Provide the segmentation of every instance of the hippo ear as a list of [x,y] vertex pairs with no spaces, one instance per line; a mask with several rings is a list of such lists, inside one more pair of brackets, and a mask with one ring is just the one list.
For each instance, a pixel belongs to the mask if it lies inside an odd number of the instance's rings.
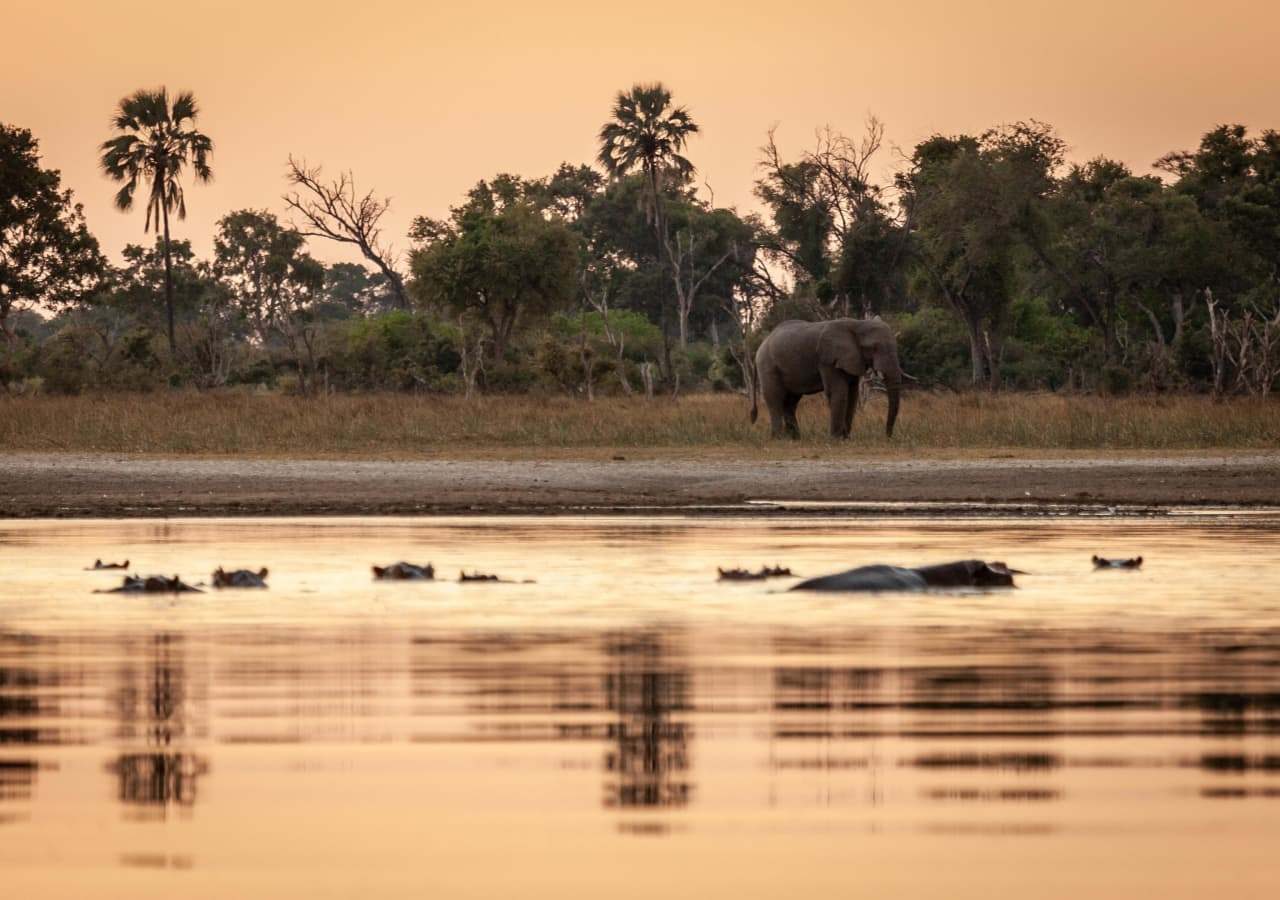
[[265,579],[268,575],[268,568],[264,567],[259,570],[259,578]]
[[382,577],[382,576],[386,570],[385,567],[373,566],[372,571],[375,577]]
[[867,364],[848,320],[831,321],[823,328],[818,341],[818,352],[820,364],[832,366],[850,375],[861,376],[866,372]]

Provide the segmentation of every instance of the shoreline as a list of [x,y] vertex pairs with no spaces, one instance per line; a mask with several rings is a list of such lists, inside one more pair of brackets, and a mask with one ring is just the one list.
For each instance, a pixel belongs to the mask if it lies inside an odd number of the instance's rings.
[[1000,504],[999,513],[1021,515],[1159,514],[1175,507],[1280,507],[1280,453],[1107,453],[1086,454],[995,453],[983,455],[774,460],[661,456],[649,458],[413,459],[406,460],[159,457],[112,454],[18,453],[0,457],[0,518],[213,517],[506,514],[865,515],[920,514],[919,504],[931,504],[929,514],[950,516],[991,514],[990,504]]

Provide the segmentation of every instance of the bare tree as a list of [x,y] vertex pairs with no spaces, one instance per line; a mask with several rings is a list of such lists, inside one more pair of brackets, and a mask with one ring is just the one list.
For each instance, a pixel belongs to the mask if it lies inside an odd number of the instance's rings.
[[737,327],[736,339],[731,336],[727,343],[730,353],[741,370],[746,396],[754,397],[757,376],[751,344],[752,335],[759,329],[769,309],[782,295],[773,278],[765,259],[754,254],[749,275],[736,290],[722,300],[723,307]]
[[382,238],[381,219],[391,205],[391,199],[376,197],[372,190],[360,197],[356,190],[352,173],[347,171],[332,179],[323,180],[321,167],[308,167],[305,161],[289,156],[287,180],[297,189],[283,197],[287,206],[301,217],[306,224],[296,227],[304,234],[352,245],[387,278],[400,308],[408,308],[408,301],[403,278],[397,269],[397,254]]
[[1233,319],[1220,307],[1211,290],[1205,289],[1204,296],[1209,315],[1212,350],[1210,358],[1214,380],[1214,396],[1220,398],[1228,392],[1227,374],[1235,373],[1229,390],[1268,397],[1280,370],[1280,296],[1271,297],[1267,307],[1255,303],[1243,306],[1239,319]]
[[670,265],[676,293],[680,344],[681,348],[688,348],[688,320],[699,291],[712,276],[727,262],[738,255],[739,248],[736,242],[731,242],[728,248],[713,260],[707,260],[705,269],[699,273],[697,254],[703,235],[698,234],[691,223],[689,227],[677,233],[674,240],[664,234],[664,244]]
[[[625,332],[611,328],[609,316],[612,287],[612,279],[600,271],[600,267],[588,264],[579,272],[583,298],[586,304],[600,314],[605,338],[616,354],[616,370],[621,388],[626,396],[630,396],[634,393],[627,374],[625,355]],[[585,342],[586,327],[584,318],[583,329],[583,338]],[[584,354],[584,367],[588,363]]]
[[[873,262],[863,259],[860,268],[893,272],[906,248],[904,223],[904,209],[893,203],[889,188],[876,182],[873,171],[874,160],[884,145],[885,125],[874,116],[868,116],[862,138],[856,141],[829,126],[815,131],[815,144],[791,163],[784,159],[776,141],[776,126],[769,130],[766,144],[760,148],[762,177],[757,183],[755,195],[776,213],[781,209],[803,210],[816,229],[803,238],[778,228],[766,231],[762,249],[796,276],[815,281],[828,277],[839,264],[845,250],[867,240],[867,235],[879,235],[879,258]],[[850,289],[858,291],[862,315],[869,315],[873,306],[871,291],[887,299],[892,288],[891,279],[863,273],[856,285],[844,285],[833,302],[838,315],[852,315]]]

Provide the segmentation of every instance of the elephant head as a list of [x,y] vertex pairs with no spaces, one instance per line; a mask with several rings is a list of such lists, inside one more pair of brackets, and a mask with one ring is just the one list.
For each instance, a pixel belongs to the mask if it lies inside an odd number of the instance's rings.
[[888,409],[885,434],[891,438],[898,413],[901,386],[903,377],[898,358],[896,340],[892,331],[886,323],[877,318],[868,320],[842,319],[828,323],[820,340],[819,351],[825,360],[851,375],[862,376],[869,369],[874,369],[883,377],[888,396]]

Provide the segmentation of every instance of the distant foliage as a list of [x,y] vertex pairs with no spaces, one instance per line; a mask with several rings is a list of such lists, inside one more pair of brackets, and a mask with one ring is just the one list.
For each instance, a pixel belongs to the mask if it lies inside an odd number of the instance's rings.
[[[391,198],[356,187],[355,175],[289,159],[284,219],[268,209],[233,209],[220,219],[208,260],[166,231],[169,215],[183,216],[185,176],[208,180],[213,142],[197,129],[193,95],[141,90],[122,99],[100,156],[122,209],[141,203],[156,241],[127,247],[114,265],[106,263],[60,174],[41,166],[36,139],[24,129],[0,124],[0,388],[11,394],[249,387],[295,393],[390,391],[463,397],[505,392],[578,398],[682,396],[693,392],[750,392],[755,348],[781,321],[880,316],[896,330],[904,369],[925,388],[946,391],[1005,390],[1269,397],[1280,384],[1280,133],[1224,124],[1206,133],[1195,148],[1165,154],[1152,176],[1105,157],[1069,162],[1065,140],[1046,123],[1030,120],[970,133],[930,135],[903,154],[886,177],[886,126],[872,117],[859,136],[824,127],[797,152],[784,152],[774,132],[766,133],[755,190],[759,215],[720,206],[696,163],[699,122],[663,84],[639,84],[618,93],[598,132],[595,165],[563,163],[542,178],[503,173],[478,182],[443,216],[414,218],[406,253],[383,228]],[[312,255],[317,240],[348,249],[351,259],[327,265]]]

